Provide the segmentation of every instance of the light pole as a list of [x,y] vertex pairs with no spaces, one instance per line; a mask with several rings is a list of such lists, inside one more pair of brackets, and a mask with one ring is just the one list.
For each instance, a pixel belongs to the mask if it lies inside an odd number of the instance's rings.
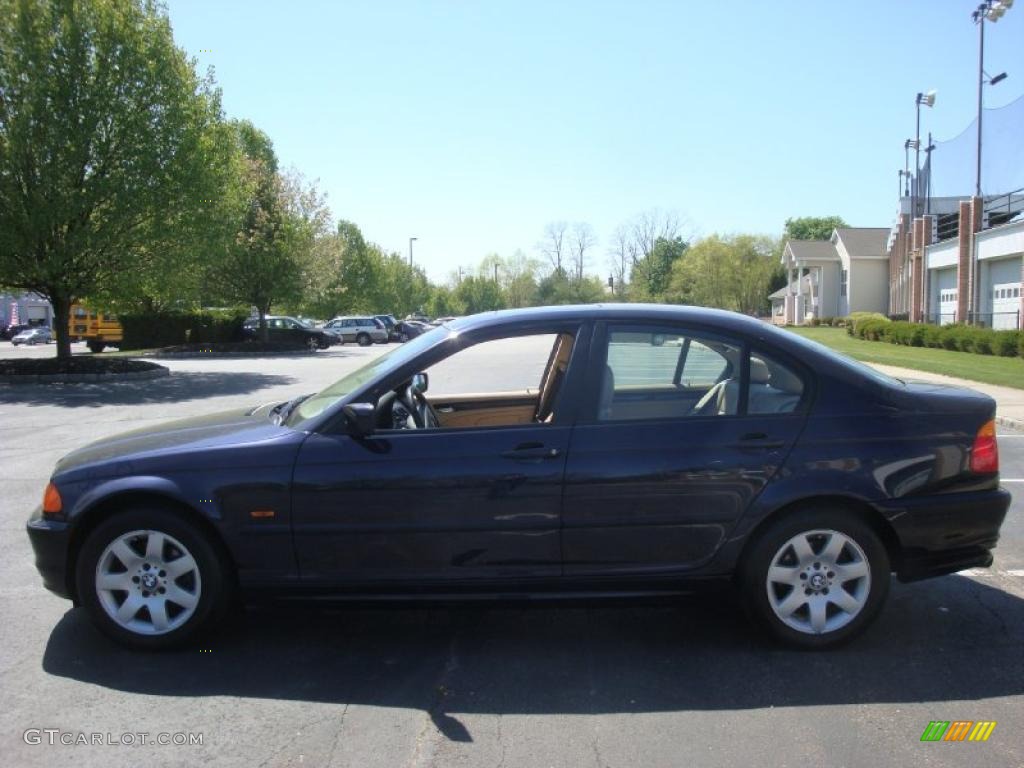
[[977,107],[978,112],[977,122],[976,187],[975,196],[981,197],[982,124],[983,118],[983,87],[985,83],[995,84],[1006,78],[1005,72],[987,80],[984,68],[984,38],[985,20],[996,22],[1013,4],[1013,0],[983,0],[972,14],[972,19],[979,29],[979,53]]
[[413,265],[413,243],[419,238],[415,237],[409,237],[409,263],[410,269]]
[[915,151],[914,203],[913,215],[915,218],[918,214],[918,207],[921,196],[920,191],[920,117],[922,104],[930,108],[934,106],[936,96],[936,92],[934,89],[924,93],[918,92],[916,96],[916,129],[914,145]]

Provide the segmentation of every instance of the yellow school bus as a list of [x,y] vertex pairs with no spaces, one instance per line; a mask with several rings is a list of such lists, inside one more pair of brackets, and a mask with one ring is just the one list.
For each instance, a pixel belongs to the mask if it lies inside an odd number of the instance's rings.
[[103,312],[77,304],[73,304],[69,314],[69,334],[72,340],[85,340],[90,351],[96,353],[102,352],[106,346],[120,347],[123,337],[123,330],[121,325],[113,314]]

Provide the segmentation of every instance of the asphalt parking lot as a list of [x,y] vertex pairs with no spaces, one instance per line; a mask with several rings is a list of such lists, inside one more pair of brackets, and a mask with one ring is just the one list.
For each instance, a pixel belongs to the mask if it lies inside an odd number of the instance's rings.
[[[287,398],[321,388],[387,348],[348,346],[297,358],[166,360],[173,375],[161,380],[115,384],[0,386],[0,691],[0,756],[10,766],[327,766],[860,766],[895,765],[1024,766],[1024,434],[1001,429],[1001,470],[1014,499],[993,568],[907,585],[894,582],[888,606],[867,634],[840,650],[814,654],[778,650],[756,637],[727,596],[692,597],[673,604],[396,608],[281,607],[249,609],[203,649],[163,654],[128,653],[97,634],[83,614],[41,588],[23,526],[57,459],[72,448],[113,433],[173,418]],[[27,743],[27,729],[55,729],[119,740],[126,734],[202,734],[202,745],[68,744]],[[931,720],[990,720],[998,723],[987,743],[921,743],[921,734]],[[0,342],[0,356],[53,354],[53,347],[14,351]]]

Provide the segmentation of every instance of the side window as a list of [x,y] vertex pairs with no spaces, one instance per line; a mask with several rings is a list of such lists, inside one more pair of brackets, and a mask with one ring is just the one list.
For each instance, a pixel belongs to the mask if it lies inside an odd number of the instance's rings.
[[694,338],[690,342],[682,370],[680,383],[685,387],[700,387],[709,388],[713,386],[721,379],[728,369],[729,362],[724,356]]
[[794,412],[804,392],[804,384],[801,378],[793,369],[754,349],[750,359],[750,380],[748,402],[748,414],[781,414]]
[[678,329],[611,326],[609,330],[605,370],[601,382],[597,418],[602,421],[641,420],[736,414],[739,402],[741,349],[738,345],[714,338],[687,334]]

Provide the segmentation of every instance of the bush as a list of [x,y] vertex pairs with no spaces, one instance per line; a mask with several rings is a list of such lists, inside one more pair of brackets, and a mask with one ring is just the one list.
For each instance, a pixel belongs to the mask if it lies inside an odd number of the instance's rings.
[[808,323],[809,327],[817,327],[821,324],[821,320],[816,317],[812,317]]
[[1024,338],[1021,331],[994,331],[993,350],[994,354],[1001,356],[1008,357],[1017,356]]
[[883,315],[879,313],[867,312],[854,312],[849,316],[849,320],[847,326],[847,333],[858,338],[865,338],[863,327],[865,323],[874,322],[889,323],[890,321]]
[[923,333],[923,346],[934,348],[942,348],[942,340],[944,333],[944,329],[942,326],[930,325],[925,325]]
[[866,318],[855,323],[855,335],[860,338],[872,341],[883,340],[890,329],[891,322],[885,318]]
[[832,317],[831,320],[831,325],[834,327],[844,327],[848,324],[846,318],[840,317]]
[[1024,332],[1019,332],[1018,352],[1018,356],[1024,359]]
[[925,345],[925,336],[929,326],[921,324],[902,321],[895,321],[891,323],[885,338],[892,343],[908,346],[920,347]]
[[241,327],[248,314],[243,311],[225,310],[205,310],[194,312],[158,312],[121,314],[118,318],[123,328],[123,340],[121,348],[126,350],[169,346],[190,343],[204,343],[237,341],[241,339]]

